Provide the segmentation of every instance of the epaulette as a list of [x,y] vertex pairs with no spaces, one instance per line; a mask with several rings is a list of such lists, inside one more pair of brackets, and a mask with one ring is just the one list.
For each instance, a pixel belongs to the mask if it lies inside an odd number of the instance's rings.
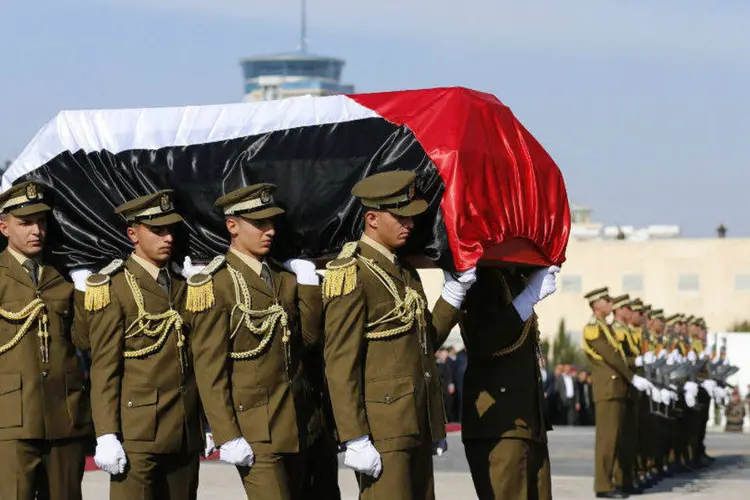
[[85,303],[85,309],[88,311],[96,311],[104,309],[111,303],[110,288],[111,276],[123,268],[125,261],[121,259],[115,259],[97,273],[89,276],[86,280]]
[[599,334],[599,326],[596,318],[592,316],[588,323],[584,328],[584,338],[587,340],[594,340],[598,338]]
[[188,287],[186,301],[186,309],[191,312],[201,312],[207,310],[215,305],[215,297],[213,283],[213,275],[224,266],[226,259],[222,254],[214,258],[209,264],[198,273],[190,277],[187,281]]
[[328,299],[343,296],[349,294],[356,288],[357,282],[357,268],[356,264],[357,260],[356,255],[359,249],[358,242],[350,242],[345,244],[337,258],[326,265],[327,272],[323,284],[323,296]]

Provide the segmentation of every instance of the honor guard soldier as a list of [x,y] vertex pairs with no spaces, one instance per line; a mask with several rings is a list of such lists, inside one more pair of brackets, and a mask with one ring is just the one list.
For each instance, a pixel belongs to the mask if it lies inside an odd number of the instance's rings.
[[128,223],[127,234],[135,249],[126,261],[116,260],[88,278],[85,299],[92,360],[91,375],[93,416],[97,437],[95,463],[111,475],[110,496],[112,500],[148,499],[159,500],[166,498],[195,499],[197,495],[199,456],[204,444],[199,399],[188,341],[188,329],[181,315],[187,287],[183,278],[169,268],[173,247],[173,225],[184,220],[174,209],[172,190],[164,190],[134,199],[115,209]]
[[59,500],[80,500],[87,441],[93,437],[88,392],[71,334],[73,303],[73,286],[43,259],[42,252],[47,234],[47,218],[50,211],[49,194],[42,185],[32,182],[14,185],[0,196],[0,231],[8,241],[8,246],[0,255],[0,498],[24,500],[44,499]]
[[543,409],[544,401],[539,363],[539,332],[533,306],[556,290],[555,277],[558,267],[538,269],[523,276],[519,270],[484,267],[477,269],[477,281],[467,294],[463,307],[465,314],[461,321],[461,332],[469,357],[465,376],[462,409],[462,439],[477,495],[480,500],[509,499],[534,499],[543,500],[552,498],[547,432],[549,422],[545,421]]
[[404,245],[414,225],[413,218],[427,210],[427,203],[415,195],[415,174],[403,171],[392,171],[371,176],[359,182],[351,192],[364,205],[364,234],[358,242],[347,243],[337,259],[328,264],[324,282],[326,374],[339,438],[346,446],[345,464],[357,472],[361,499],[434,499],[432,444],[445,437],[445,417],[440,379],[433,353],[445,340],[460,316],[459,308],[467,290],[475,278],[475,269],[468,270],[455,278],[448,273],[442,295],[430,313],[417,270],[396,258],[395,251]]
[[595,490],[597,498],[626,498],[630,495],[616,486],[613,479],[617,459],[622,461],[621,430],[623,416],[630,383],[639,391],[646,392],[653,388],[652,384],[644,378],[634,374],[628,366],[623,348],[605,319],[612,310],[613,304],[606,287],[594,290],[585,295],[593,313],[583,332],[583,347],[590,361],[593,383],[593,393],[596,415],[595,474]]
[[193,313],[193,345],[198,383],[205,411],[222,460],[237,466],[248,499],[278,500],[303,498],[308,432],[318,432],[307,428],[314,408],[310,404],[310,388],[301,362],[305,349],[318,344],[322,331],[322,299],[318,275],[312,262],[299,259],[289,260],[282,265],[268,257],[275,234],[274,217],[284,213],[274,200],[275,185],[257,184],[235,190],[218,199],[214,204],[222,210],[231,240],[228,255],[216,257],[204,270],[188,279],[187,310]]

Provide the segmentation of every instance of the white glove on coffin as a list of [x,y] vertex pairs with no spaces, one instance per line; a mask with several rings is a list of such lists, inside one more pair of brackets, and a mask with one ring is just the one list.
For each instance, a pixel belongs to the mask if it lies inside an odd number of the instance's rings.
[[127,464],[127,458],[124,449],[115,434],[106,434],[97,438],[97,443],[94,460],[98,467],[111,475],[118,475],[123,473]]
[[639,355],[639,356],[635,358],[635,365],[638,367],[642,367],[644,363],[644,359],[642,355]]
[[183,262],[183,266],[180,267],[176,262],[172,262],[173,268],[176,272],[180,274],[186,279],[187,279],[197,274],[201,271],[207,266],[203,265],[193,265],[190,257],[186,256]]
[[86,279],[94,273],[89,269],[76,269],[69,272],[70,277],[74,284],[75,289],[82,292],[86,292]]
[[696,396],[686,391],[685,393],[685,397],[686,405],[690,408],[691,408],[695,407],[696,403]]
[[206,431],[205,436],[205,442],[204,457],[207,458],[215,452],[216,448],[212,433]]
[[344,464],[348,467],[356,471],[370,476],[374,478],[378,478],[382,470],[382,463],[380,454],[373,445],[368,436],[362,436],[362,437],[346,442],[346,450]]
[[645,365],[649,365],[654,363],[656,361],[656,357],[653,351],[647,351],[643,356],[643,361]]
[[525,321],[533,314],[533,307],[542,300],[556,291],[556,274],[560,272],[560,268],[556,266],[552,266],[535,270],[530,276],[526,287],[513,301],[514,306],[522,320]]
[[284,262],[284,268],[289,271],[295,274],[298,283],[302,285],[309,285],[318,286],[320,283],[320,278],[316,271],[316,268],[314,263],[310,261],[302,259],[291,259]]
[[248,442],[242,437],[237,437],[221,445],[220,450],[220,460],[233,465],[248,467],[252,467],[254,463],[254,453]]
[[696,351],[690,350],[692,351],[688,352],[687,357],[688,361],[695,363],[697,360],[697,356],[695,352]]
[[690,381],[689,381],[685,383],[684,388],[686,394],[690,394],[695,397],[698,394],[699,390],[698,384],[694,382]]
[[476,268],[471,268],[458,274],[457,280],[451,273],[444,271],[444,277],[445,281],[441,297],[447,302],[455,308],[460,308],[467,292],[476,281]]

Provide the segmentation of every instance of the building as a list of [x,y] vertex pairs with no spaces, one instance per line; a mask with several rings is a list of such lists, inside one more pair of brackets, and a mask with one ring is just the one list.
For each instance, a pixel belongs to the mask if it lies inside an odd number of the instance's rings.
[[302,17],[300,43],[297,51],[275,55],[252,57],[240,61],[244,78],[244,101],[261,101],[274,100],[305,95],[322,96],[354,93],[354,86],[341,83],[342,72],[346,61],[337,58],[313,55],[307,52],[306,31],[306,14],[305,1],[302,0]]

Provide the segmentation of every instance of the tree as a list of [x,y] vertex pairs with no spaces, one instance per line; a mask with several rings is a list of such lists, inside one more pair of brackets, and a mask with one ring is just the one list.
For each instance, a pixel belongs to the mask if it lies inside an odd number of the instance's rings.
[[750,332],[750,322],[749,320],[745,320],[740,322],[735,322],[729,329],[730,332]]
[[580,369],[587,365],[587,359],[581,347],[573,340],[571,336],[566,330],[564,319],[561,318],[552,348],[552,365],[563,364],[570,364],[575,365]]

